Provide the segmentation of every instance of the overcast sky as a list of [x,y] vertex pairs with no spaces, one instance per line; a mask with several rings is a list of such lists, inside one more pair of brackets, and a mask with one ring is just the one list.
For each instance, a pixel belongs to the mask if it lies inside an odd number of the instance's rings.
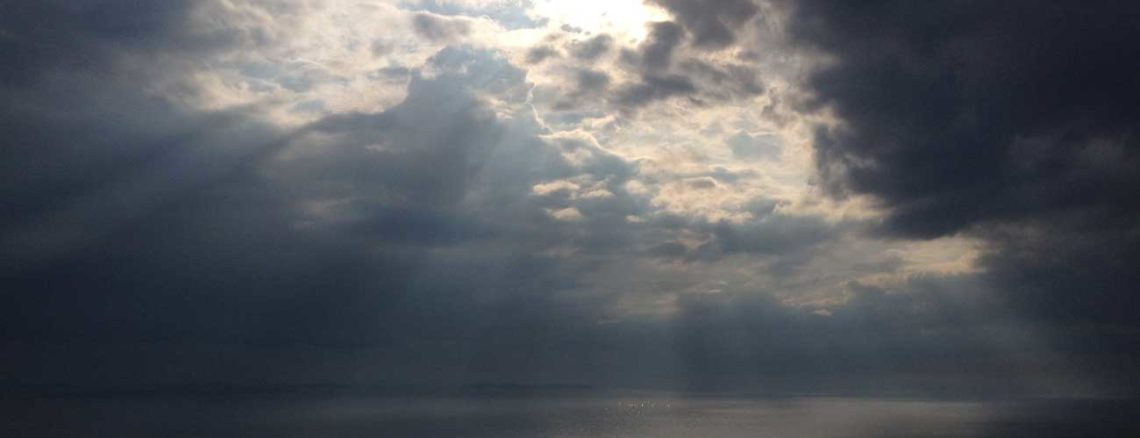
[[1140,2],[720,0],[169,0],[9,1],[0,15],[0,298],[0,383],[126,386],[190,383],[347,384],[583,383],[599,387],[820,392],[1114,395],[1140,390],[1140,297]]

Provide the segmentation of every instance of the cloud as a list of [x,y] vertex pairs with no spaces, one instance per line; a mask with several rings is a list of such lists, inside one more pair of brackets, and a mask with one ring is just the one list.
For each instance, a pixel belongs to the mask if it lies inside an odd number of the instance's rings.
[[[123,229],[132,217],[145,215],[241,170],[283,144],[282,133],[255,118],[236,111],[197,111],[138,90],[142,81],[161,91],[156,82],[178,83],[189,76],[181,67],[205,57],[247,47],[249,40],[216,38],[229,32],[203,30],[187,17],[192,13],[215,13],[211,8],[196,9],[179,3],[156,9],[134,9],[131,20],[118,14],[132,5],[109,0],[97,14],[91,6],[66,6],[53,1],[18,7],[1,24],[8,36],[0,41],[0,52],[15,54],[4,73],[15,75],[0,90],[6,158],[0,193],[13,208],[0,215],[3,243],[19,250],[5,251],[5,258],[19,266],[80,249]],[[44,20],[56,20],[62,30],[53,36],[43,35],[43,27],[27,25],[42,15]],[[178,54],[171,60],[142,63],[136,61],[162,53]]]
[[[447,381],[471,375],[504,380],[503,365],[519,357],[540,357],[543,346],[564,337],[586,337],[604,302],[582,301],[575,311],[562,305],[596,268],[591,255],[573,260],[547,254],[562,247],[603,248],[619,244],[624,229],[609,226],[638,211],[621,187],[630,172],[627,163],[595,146],[571,139],[543,139],[541,127],[527,116],[525,73],[494,52],[448,47],[413,72],[406,101],[383,112],[338,114],[286,132],[230,113],[197,112],[145,94],[145,88],[114,74],[98,87],[87,87],[85,71],[52,71],[84,84],[62,94],[67,99],[39,101],[43,112],[5,119],[6,141],[25,139],[37,148],[5,148],[6,162],[47,163],[75,172],[23,171],[6,174],[5,197],[20,206],[2,227],[5,267],[0,276],[9,305],[3,310],[5,352],[23,357],[42,343],[74,343],[74,356],[97,350],[114,368],[135,370],[115,378],[86,373],[43,374],[34,360],[13,372],[21,378],[111,385],[194,378],[206,356],[169,354],[144,345],[274,346],[291,351],[347,346],[405,349],[401,360],[377,365],[377,377]],[[585,190],[568,205],[535,197],[530,188],[544,181],[577,177]],[[108,352],[112,345],[141,345],[145,355],[166,358],[172,374],[146,366],[137,355]],[[238,368],[216,366],[206,379],[246,379]],[[457,342],[477,342],[495,340],[450,361]],[[303,370],[281,369],[268,378],[311,379]],[[431,373],[407,364],[441,362],[460,364]],[[252,346],[231,354],[250,358]]]
[[689,94],[696,91],[696,87],[687,77],[679,75],[658,76],[654,75],[644,77],[642,82],[625,86],[617,90],[617,101],[623,105],[634,107],[641,106],[670,97]]
[[586,61],[591,61],[595,60],[609,52],[613,44],[613,38],[606,34],[599,34],[587,40],[581,41],[574,41],[570,47],[570,51],[575,58]]
[[[1087,156],[1098,149],[1122,154],[1122,167],[1130,163],[1136,111],[1121,104],[1119,96],[1140,93],[1117,63],[1135,48],[1120,43],[1132,38],[1134,30],[1116,13],[1088,8],[1036,8],[1027,3],[959,7],[937,4],[903,12],[886,3],[876,8],[844,8],[824,2],[804,2],[797,10],[794,28],[802,39],[839,57],[832,66],[818,71],[811,80],[820,105],[832,105],[847,126],[822,134],[817,144],[820,172],[833,188],[876,194],[893,206],[892,227],[915,236],[951,233],[988,219],[1018,219],[1049,213],[1054,209],[1111,206],[1133,210],[1112,193],[1131,182],[1128,176],[1097,171]],[[947,24],[924,33],[926,23],[949,16]],[[1068,194],[1072,187],[1081,187],[1082,195]],[[1082,19],[1070,21],[1069,12]],[[1056,29],[1043,36],[1044,28]]]
[[471,25],[469,21],[463,19],[449,18],[426,13],[418,13],[413,16],[412,21],[413,28],[417,35],[430,41],[440,43],[454,42],[463,38],[470,34],[471,30]]
[[[1133,282],[1125,268],[1135,259],[1122,190],[1060,204],[1033,180],[996,175],[995,197],[1017,190],[1042,194],[1032,215],[1012,206],[961,220],[948,214],[935,236],[964,230],[994,246],[982,259],[987,272],[931,268],[900,242],[866,235],[862,223],[787,185],[790,164],[779,153],[787,134],[747,109],[748,100],[767,92],[754,59],[728,49],[757,14],[740,2],[706,2],[707,9],[663,1],[677,21],[653,24],[643,45],[626,47],[609,35],[546,40],[558,58],[538,52],[528,70],[509,61],[527,55],[515,31],[480,40],[478,48],[460,44],[483,14],[514,30],[531,16],[502,2],[422,2],[393,5],[260,2],[176,2],[158,7],[108,0],[82,5],[53,1],[20,4],[0,18],[0,113],[0,262],[0,338],[7,381],[135,385],[159,382],[387,382],[448,384],[507,380],[684,389],[751,388],[883,392],[876,384],[905,373],[891,389],[1002,385],[1022,390],[1035,388],[1010,368],[1032,369],[1041,376],[1063,375],[1053,361],[1000,310],[1005,301],[1029,305],[1040,290]],[[849,130],[822,131],[819,152],[845,151],[825,159],[828,187],[879,195],[893,215],[886,228],[906,234],[906,205],[917,199],[945,205],[946,185],[895,188],[893,193],[859,182],[863,172],[909,175],[925,154],[881,160],[860,135],[888,131],[897,113],[854,116],[847,106],[891,109],[889,95],[859,103],[823,83],[814,83],[821,105],[834,105]],[[1074,171],[1066,182],[1098,181],[1092,187],[1119,189],[1134,177],[1130,151],[1106,122],[1035,131],[1011,140],[1008,160],[1032,173],[1061,167]],[[318,32],[349,13],[375,9],[392,18],[393,35]],[[1084,317],[1120,294],[1095,292],[1034,312],[1051,318]],[[568,86],[553,93],[582,105],[581,115],[560,120],[541,105],[551,81]],[[628,109],[651,111],[673,97],[683,116],[625,117]],[[1003,128],[1033,117],[999,104],[990,123]],[[850,170],[850,157],[870,159],[881,167]],[[1125,322],[1128,306],[1118,306],[1101,319]],[[899,80],[899,97],[927,89]],[[1056,154],[1070,142],[1090,145],[1077,154]],[[831,40],[796,34],[827,52]],[[1090,106],[1076,119],[1109,120]],[[1128,337],[1102,337],[1103,344],[1122,349]],[[989,91],[986,74],[968,82]],[[868,78],[836,74],[856,85]],[[69,363],[99,363],[79,370]]]
[[728,138],[727,143],[733,154],[738,158],[751,160],[758,159],[765,159],[769,160],[776,159],[780,157],[779,139],[772,135],[751,135],[744,132],[740,132]]
[[814,216],[798,217],[775,214],[770,214],[759,219],[740,224],[721,222],[714,225],[713,233],[716,238],[714,245],[721,251],[728,253],[744,252],[765,254],[791,258],[797,252],[833,238],[835,234],[831,227],[819,218]]
[[696,82],[702,91],[702,98],[719,101],[729,101],[746,99],[763,94],[764,89],[753,66],[730,63],[715,65],[695,59],[688,59],[680,64],[679,70]]
[[532,0],[518,1],[507,0],[485,1],[443,0],[419,0],[405,2],[402,6],[422,10],[436,14],[450,16],[460,16],[472,18],[487,17],[499,24],[507,29],[529,29],[543,26],[548,21],[544,18],[535,18],[527,11],[534,6]]
[[589,93],[603,90],[610,85],[611,79],[609,75],[600,71],[583,69],[578,71],[577,76],[577,84],[578,90]]
[[651,3],[657,4],[668,10],[686,30],[692,34],[694,45],[698,47],[717,48],[722,48],[731,44],[736,40],[735,31],[759,12],[758,6],[751,0],[721,0],[696,2],[683,0],[652,0]]
[[[988,253],[981,261],[1004,301],[1026,317],[1066,333],[1058,342],[1105,337],[1103,354],[1134,356],[1135,337],[1121,334],[1136,328],[1136,319],[1125,310],[1137,305],[1135,265],[1140,264],[1140,239],[1136,226],[1140,205],[1135,189],[1140,183],[1139,109],[1131,103],[1140,98],[1140,84],[1132,78],[1140,56],[1140,31],[1131,20],[1140,10],[1133,4],[1059,4],[1046,7],[1034,2],[930,2],[917,5],[891,1],[857,5],[825,1],[796,1],[788,26],[799,43],[829,58],[807,80],[817,108],[828,108],[838,119],[836,126],[819,129],[814,142],[817,170],[823,184],[834,194],[869,194],[887,210],[882,229],[892,235],[925,238],[962,233],[987,239]],[[1091,329],[1102,324],[1115,329]]]
[[[869,390],[884,393],[918,390],[937,394],[948,381],[959,391],[1032,392],[1041,389],[1030,375],[1065,372],[1061,366],[1034,362],[1047,348],[1027,342],[1019,327],[996,320],[985,302],[974,299],[984,295],[984,285],[971,276],[930,276],[908,280],[897,287],[881,288],[852,283],[848,285],[849,296],[844,305],[825,312],[809,307],[788,307],[771,295],[729,290],[687,294],[680,299],[675,328],[681,383],[695,387],[728,389],[737,385],[754,385],[770,389],[801,388],[857,393]],[[1023,342],[1017,355],[1007,355],[1007,343]]]
[[645,72],[654,72],[666,69],[671,65],[674,53],[682,41],[683,31],[681,27],[672,22],[657,22],[650,25],[650,33],[647,39],[640,46],[640,64]]
[[[37,2],[11,6],[3,19],[4,38],[0,42],[0,54],[6,59],[19,59],[21,62],[6,62],[0,72],[7,81],[31,81],[37,79],[36,74],[48,69],[61,67],[67,60],[84,52],[97,53],[107,50],[111,46],[118,46],[132,50],[144,50],[148,48],[177,51],[194,47],[205,42],[190,38],[190,24],[182,19],[191,11],[194,2],[174,1],[166,5],[139,5],[123,0],[109,0],[73,5],[58,1]],[[80,67],[97,67],[91,64],[110,60],[102,56],[90,56]]]
[[[630,75],[623,75],[627,80],[617,83],[609,97],[609,102],[626,112],[678,96],[688,96],[693,103],[722,102],[748,98],[763,94],[764,90],[753,66],[719,60],[703,60],[685,44],[685,29],[674,21],[648,23],[649,36],[636,47],[620,49],[618,65]],[[567,48],[575,57],[592,64],[599,54],[608,51],[612,40],[607,35],[603,40],[600,36],[586,42],[572,41]],[[582,94],[593,90],[579,81],[577,104],[582,104]]]
[[538,46],[529,50],[526,55],[526,62],[529,64],[536,64],[542,62],[548,58],[557,57],[561,55],[556,49],[550,46]]

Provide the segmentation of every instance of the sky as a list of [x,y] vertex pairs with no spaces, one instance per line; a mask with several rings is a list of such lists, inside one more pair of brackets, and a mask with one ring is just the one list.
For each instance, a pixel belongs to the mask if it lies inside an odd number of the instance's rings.
[[570,383],[606,388],[799,393],[1114,396],[1136,394],[1140,361],[1140,138],[1140,2],[725,0],[168,0],[42,0],[9,2],[0,16],[0,361],[0,385],[138,386],[204,384],[460,385],[483,382]]

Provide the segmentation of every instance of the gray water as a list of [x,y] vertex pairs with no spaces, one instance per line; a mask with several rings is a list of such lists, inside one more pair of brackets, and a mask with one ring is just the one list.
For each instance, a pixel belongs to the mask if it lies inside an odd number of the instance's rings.
[[572,438],[587,437],[690,437],[713,438],[760,437],[1080,437],[1138,436],[1136,403],[1116,401],[1042,401],[1000,402],[825,398],[789,398],[777,399],[690,397],[657,394],[581,395],[567,396],[467,397],[278,397],[73,397],[31,398],[4,401],[4,417],[0,424],[0,436],[15,437],[410,437],[492,437],[499,438],[528,437]]

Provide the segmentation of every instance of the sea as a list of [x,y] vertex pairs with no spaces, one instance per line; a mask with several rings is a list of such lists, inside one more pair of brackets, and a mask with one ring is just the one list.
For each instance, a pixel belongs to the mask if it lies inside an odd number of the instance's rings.
[[0,437],[161,437],[330,438],[337,437],[418,438],[441,437],[499,438],[530,437],[569,438],[677,438],[811,437],[815,438],[968,437],[1140,437],[1140,404],[1132,400],[1104,399],[940,400],[933,399],[814,396],[726,396],[641,392],[601,393],[579,391],[523,394],[499,393],[402,396],[349,394],[211,393],[202,394],[136,393],[25,395],[1,400]]

